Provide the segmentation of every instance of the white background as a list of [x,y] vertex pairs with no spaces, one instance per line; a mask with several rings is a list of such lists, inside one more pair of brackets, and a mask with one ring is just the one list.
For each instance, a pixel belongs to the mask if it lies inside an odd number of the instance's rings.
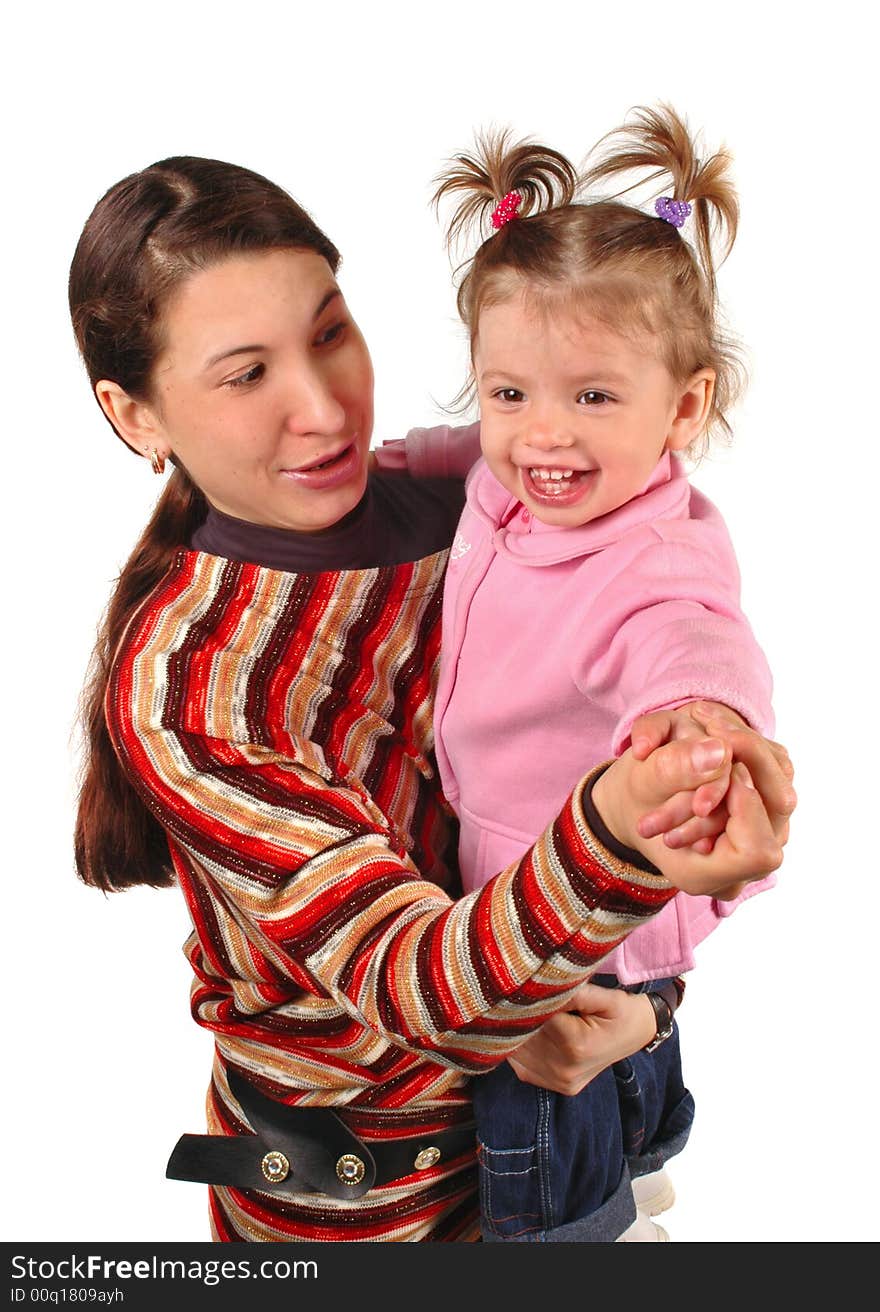
[[115,440],[91,399],[66,317],[66,275],[78,233],[94,202],[119,177],[171,153],[203,154],[246,164],[288,187],[343,250],[342,285],[372,347],[377,376],[377,439],[432,420],[460,383],[466,354],[455,320],[447,258],[428,201],[432,174],[483,125],[508,124],[579,158],[635,104],[668,99],[735,153],[743,213],[741,237],[721,280],[730,319],[750,348],[752,387],[735,420],[736,445],[700,469],[695,480],[725,512],[741,561],[746,609],[776,671],[778,731],[797,763],[800,806],[778,889],[747,906],[702,949],[682,1018],[688,1076],[699,1106],[693,1138],[673,1171],[680,1198],[667,1223],[674,1241],[876,1239],[872,1172],[876,1077],[876,700],[876,252],[878,227],[875,108],[867,93],[869,41],[857,5],[633,3],[618,7],[540,2],[314,5],[303,19],[296,4],[99,4],[87,3],[5,18],[3,289],[4,714],[3,857],[4,1238],[22,1240],[182,1240],[208,1237],[204,1189],[163,1179],[165,1159],[179,1132],[201,1130],[211,1042],[188,1018],[185,910],[177,892],[138,890],[108,898],[77,883],[71,857],[75,762],[71,742],[77,693],[109,585],[147,517],[158,481]]

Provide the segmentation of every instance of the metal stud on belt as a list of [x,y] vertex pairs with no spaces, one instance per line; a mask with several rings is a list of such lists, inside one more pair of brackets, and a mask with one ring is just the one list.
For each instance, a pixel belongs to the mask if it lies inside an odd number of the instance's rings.
[[336,1174],[340,1181],[347,1186],[356,1186],[364,1179],[366,1171],[365,1163],[357,1156],[353,1154],[343,1154],[336,1163]]
[[264,1177],[272,1183],[279,1183],[286,1179],[290,1172],[290,1164],[288,1159],[282,1152],[274,1150],[265,1154],[261,1162],[261,1167]]

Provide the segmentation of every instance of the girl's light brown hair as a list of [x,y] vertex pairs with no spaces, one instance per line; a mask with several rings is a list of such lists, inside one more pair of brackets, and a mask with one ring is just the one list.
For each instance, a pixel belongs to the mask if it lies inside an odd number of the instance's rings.
[[[560,302],[598,319],[625,336],[652,337],[657,352],[676,381],[682,383],[701,368],[712,368],[717,376],[704,439],[714,430],[730,435],[727,413],[740,391],[745,375],[734,343],[721,328],[715,272],[734,244],[738,221],[738,203],[730,175],[730,158],[724,148],[701,160],[686,123],[669,105],[637,109],[623,126],[604,136],[593,150],[581,175],[561,153],[529,140],[512,143],[507,131],[479,136],[475,153],[458,155],[436,180],[435,205],[452,194],[459,200],[447,227],[450,247],[475,229],[484,236],[492,210],[510,190],[523,196],[517,217],[484,240],[460,276],[457,305],[474,347],[482,310],[525,288],[538,305],[558,306]],[[622,201],[620,197],[649,182],[657,184],[653,193],[691,204],[690,235],[684,236],[668,222]],[[628,183],[609,199],[590,198],[593,186],[614,179]],[[475,391],[472,378],[460,395],[466,402]]]

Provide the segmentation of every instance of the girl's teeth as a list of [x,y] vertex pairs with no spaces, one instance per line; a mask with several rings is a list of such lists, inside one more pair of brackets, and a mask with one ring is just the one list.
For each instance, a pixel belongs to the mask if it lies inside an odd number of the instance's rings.
[[580,478],[585,471],[575,471],[571,469],[535,467],[530,467],[528,471],[531,478],[536,487],[545,495],[558,495],[568,490],[568,483],[575,477]]

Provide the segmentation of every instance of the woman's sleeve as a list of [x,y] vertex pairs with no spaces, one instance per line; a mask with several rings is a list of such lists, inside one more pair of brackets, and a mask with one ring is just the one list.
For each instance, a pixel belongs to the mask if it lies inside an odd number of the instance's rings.
[[[663,878],[628,866],[602,846],[586,823],[579,784],[556,819],[525,856],[476,893],[454,902],[417,870],[384,817],[356,780],[340,784],[268,747],[232,743],[152,725],[148,732],[137,733],[123,706],[113,732],[120,757],[150,809],[167,831],[181,881],[193,884],[202,922],[201,937],[211,939],[221,957],[242,952],[268,991],[285,983],[325,994],[391,1043],[469,1073],[494,1065],[543,1022],[625,934],[661,908],[676,892]],[[307,760],[309,744],[293,754]]]
[[416,478],[438,477],[463,479],[480,457],[480,426],[478,422],[462,427],[441,426],[411,429],[405,438],[386,441],[375,450],[378,468],[390,472],[405,472]]

